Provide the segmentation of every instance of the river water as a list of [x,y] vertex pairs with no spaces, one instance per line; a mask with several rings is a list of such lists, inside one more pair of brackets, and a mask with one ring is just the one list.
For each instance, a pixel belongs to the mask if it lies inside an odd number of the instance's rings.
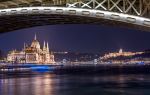
[[0,95],[150,95],[150,75],[146,74],[148,75],[141,74],[137,75],[132,74],[128,75],[58,75],[47,73],[38,73],[34,74],[25,74],[5,75],[1,75],[0,84]]

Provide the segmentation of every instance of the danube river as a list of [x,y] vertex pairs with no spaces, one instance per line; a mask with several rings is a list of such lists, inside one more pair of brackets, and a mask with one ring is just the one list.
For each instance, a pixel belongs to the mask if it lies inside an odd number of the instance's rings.
[[142,74],[137,75],[133,74],[123,75],[58,75],[47,73],[36,73],[32,74],[25,74],[5,75],[1,74],[0,85],[0,95],[150,95],[150,75]]

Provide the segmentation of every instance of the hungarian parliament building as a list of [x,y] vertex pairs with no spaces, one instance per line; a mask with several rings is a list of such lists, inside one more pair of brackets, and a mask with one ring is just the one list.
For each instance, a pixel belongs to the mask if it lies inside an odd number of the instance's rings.
[[26,44],[24,44],[24,47],[22,51],[19,51],[15,50],[9,51],[8,55],[7,56],[7,61],[9,62],[24,63],[31,63],[46,64],[55,63],[54,59],[54,55],[52,51],[49,51],[49,47],[48,42],[46,44],[44,40],[44,44],[42,50],[39,42],[37,39],[36,34],[35,37],[30,46],[29,46]]

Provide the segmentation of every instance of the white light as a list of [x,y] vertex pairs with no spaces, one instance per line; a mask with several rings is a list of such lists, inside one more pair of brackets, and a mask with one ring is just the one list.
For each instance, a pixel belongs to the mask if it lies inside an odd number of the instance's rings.
[[[45,12],[44,9],[48,9],[52,10],[48,13],[51,14],[62,14],[71,15],[84,16],[89,17],[93,17],[97,18],[96,12],[97,13],[103,13],[104,15],[105,16],[101,18],[105,19],[109,19],[112,20],[119,21],[127,23],[130,23],[143,26],[150,27],[150,25],[148,24],[145,25],[144,22],[147,21],[145,22],[150,22],[150,18],[146,18],[138,16],[128,15],[130,14],[119,13],[107,11],[97,10],[89,9],[75,8],[59,7],[21,7],[23,8],[18,8],[2,9],[0,11],[0,16],[4,16],[2,12],[2,11],[6,11],[6,14],[4,15],[9,15],[24,14],[33,14],[35,13],[31,10],[36,9],[38,9],[36,13],[36,14],[40,14]],[[121,18],[117,19],[112,19],[112,15],[117,15]],[[135,20],[135,22],[130,22],[126,19],[128,18],[134,18]],[[77,12],[74,14],[69,14],[70,9],[71,10],[75,10]],[[81,14],[85,11],[90,13],[89,15],[85,15]],[[59,9],[63,10],[62,11],[61,13],[56,11]],[[15,12],[15,14],[10,11],[15,10],[18,12]],[[26,12],[22,12],[23,9],[25,9],[28,11]]]

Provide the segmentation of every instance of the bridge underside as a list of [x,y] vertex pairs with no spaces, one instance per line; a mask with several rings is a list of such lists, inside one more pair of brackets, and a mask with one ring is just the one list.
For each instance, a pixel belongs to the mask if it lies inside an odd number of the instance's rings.
[[48,7],[57,6],[67,7],[80,8],[91,9],[107,11],[122,13],[127,14],[139,16],[145,17],[149,18],[150,16],[150,0],[0,0],[0,9],[15,8],[27,7],[42,6],[50,6]]
[[146,27],[138,25],[130,24],[123,22],[111,20],[106,20],[106,19],[90,17],[80,16],[67,15],[55,14],[29,14],[27,15],[13,15],[1,16],[0,19],[0,33],[9,32],[15,30],[26,28],[37,26],[51,25],[62,24],[89,24],[93,25],[91,24],[102,25],[115,26],[119,27],[118,26],[127,28],[138,29],[146,31],[149,31],[150,29],[150,27]]
[[107,25],[125,27],[129,28],[145,30],[146,31],[150,31],[150,0],[0,0],[0,33],[7,32],[19,29],[37,26],[45,25],[66,24],[88,24]]

